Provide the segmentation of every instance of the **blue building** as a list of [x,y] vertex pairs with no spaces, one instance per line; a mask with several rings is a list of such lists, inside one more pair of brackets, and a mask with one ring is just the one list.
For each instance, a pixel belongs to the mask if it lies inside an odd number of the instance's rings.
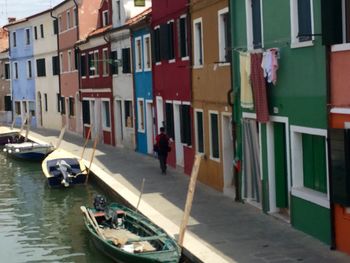
[[133,75],[134,79],[134,86],[136,126],[136,135],[137,145],[136,150],[141,153],[149,154],[153,153],[153,144],[155,136],[154,114],[152,80],[152,52],[150,27],[151,7],[130,20],[130,27],[132,38],[133,66],[134,65]]
[[31,120],[31,126],[36,127],[36,109],[35,86],[35,69],[39,70],[45,65],[35,65],[33,53],[33,28],[30,24],[29,18],[15,21],[5,26],[9,32],[9,54],[11,69],[11,84],[12,90],[13,112],[16,126],[20,126],[26,116]]

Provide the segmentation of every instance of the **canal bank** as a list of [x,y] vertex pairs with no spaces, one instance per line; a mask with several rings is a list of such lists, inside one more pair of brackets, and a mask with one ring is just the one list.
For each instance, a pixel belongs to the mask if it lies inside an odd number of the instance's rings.
[[[350,262],[350,257],[334,251],[330,251],[327,246],[312,238],[292,228],[288,224],[273,218],[248,205],[238,203],[203,185],[198,183],[196,190],[191,216],[184,244],[186,256],[196,258],[201,262],[217,263],[222,262],[291,262],[295,261],[312,262]],[[126,149],[116,148],[105,145],[98,145],[92,171],[109,189],[128,201],[131,206],[136,206],[142,179],[146,179],[143,196],[139,208],[142,213],[173,236],[177,237],[183,213],[189,180],[189,177],[171,168],[166,176],[160,173],[157,160],[151,157],[142,155]],[[83,139],[75,135],[66,133],[60,147],[78,156],[82,153]],[[56,143],[58,135],[57,131],[36,129],[30,132],[30,139]],[[92,152],[92,144],[90,143],[84,155],[85,160],[89,160]]]

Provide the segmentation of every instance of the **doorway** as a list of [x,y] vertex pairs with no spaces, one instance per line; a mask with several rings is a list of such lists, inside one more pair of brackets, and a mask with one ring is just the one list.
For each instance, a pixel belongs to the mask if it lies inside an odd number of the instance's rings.
[[115,133],[116,141],[116,145],[121,146],[123,141],[123,124],[122,119],[123,121],[122,114],[122,101],[120,100],[116,100],[115,103],[115,129],[116,135]]
[[162,97],[158,97],[160,96],[156,97],[156,101],[157,115],[157,129],[156,134],[160,133],[159,132],[160,127],[163,127],[164,125],[164,118],[163,105],[163,101]]
[[184,153],[183,144],[181,141],[181,120],[180,115],[181,105],[179,102],[175,102],[175,100],[173,105],[174,109],[174,120],[173,118],[174,124],[174,135],[176,154],[176,164],[182,167],[184,167]]
[[153,152],[153,140],[154,136],[153,131],[154,130],[153,125],[154,127],[153,120],[153,105],[152,101],[146,101],[146,125],[147,143],[147,150],[148,154],[152,154]]
[[233,161],[234,157],[233,152],[233,148],[232,125],[232,119],[231,114],[222,113],[222,140],[223,162],[223,172],[224,188],[223,190],[224,194],[232,198],[235,198],[235,189],[233,171]]

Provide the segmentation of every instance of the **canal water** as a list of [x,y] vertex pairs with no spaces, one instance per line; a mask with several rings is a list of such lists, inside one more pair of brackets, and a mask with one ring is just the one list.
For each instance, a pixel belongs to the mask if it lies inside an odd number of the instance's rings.
[[97,250],[89,240],[88,233],[84,228],[83,219],[80,209],[80,205],[91,205],[95,194],[103,193],[101,189],[94,185],[80,186],[67,189],[53,189],[49,188],[41,170],[41,164],[11,159],[1,152],[0,157],[0,262],[9,263],[36,262],[81,262],[108,263],[112,261]]

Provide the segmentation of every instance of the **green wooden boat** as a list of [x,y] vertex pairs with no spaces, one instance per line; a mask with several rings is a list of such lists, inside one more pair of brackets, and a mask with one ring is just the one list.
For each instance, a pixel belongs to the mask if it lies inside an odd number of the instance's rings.
[[91,236],[93,242],[97,248],[117,262],[124,263],[143,263],[158,262],[175,263],[179,262],[181,254],[181,250],[175,240],[168,235],[165,231],[154,224],[141,214],[126,207],[120,204],[113,203],[101,209],[97,208],[89,208],[82,206],[81,209],[84,215],[85,224]]

